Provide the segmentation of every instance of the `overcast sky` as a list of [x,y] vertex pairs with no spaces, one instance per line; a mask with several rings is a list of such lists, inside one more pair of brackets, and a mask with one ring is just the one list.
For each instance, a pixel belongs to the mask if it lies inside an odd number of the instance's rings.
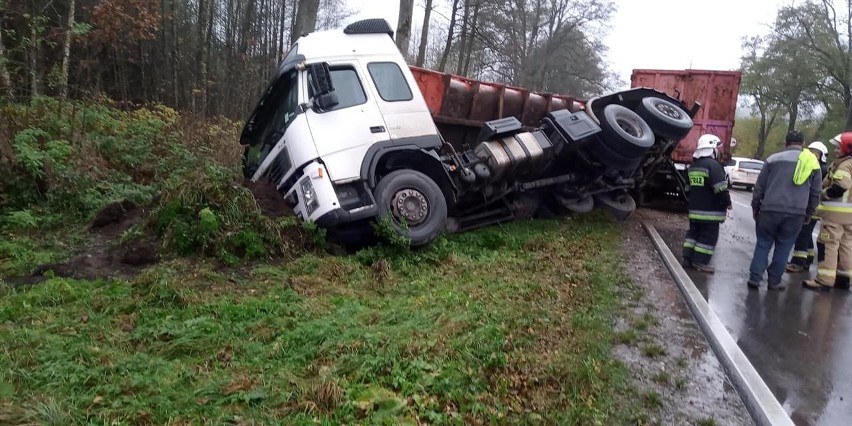
[[[634,68],[734,70],[738,68],[743,37],[765,33],[772,22],[779,7],[792,4],[795,0],[613,0],[618,9],[606,32],[605,42],[610,49],[606,57],[611,67],[628,87],[631,73]],[[395,29],[398,12],[398,0],[347,0],[351,9],[358,13],[346,22],[373,17],[385,18]],[[418,28],[422,21],[424,0],[415,0],[415,24]],[[433,13],[433,20],[446,19]],[[435,0],[436,3],[447,3],[443,0]]]

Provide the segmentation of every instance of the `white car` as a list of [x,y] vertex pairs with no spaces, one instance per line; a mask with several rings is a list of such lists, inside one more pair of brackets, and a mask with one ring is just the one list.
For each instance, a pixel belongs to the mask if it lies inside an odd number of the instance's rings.
[[751,192],[755,184],[758,176],[764,164],[762,160],[740,157],[732,157],[725,168],[727,178],[729,187],[732,187],[736,185],[744,187]]

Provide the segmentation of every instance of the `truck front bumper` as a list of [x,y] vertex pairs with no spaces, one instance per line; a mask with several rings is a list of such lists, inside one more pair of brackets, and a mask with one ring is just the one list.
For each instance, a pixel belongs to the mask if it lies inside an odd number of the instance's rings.
[[[288,192],[287,199],[297,200],[293,209],[297,217],[308,222],[313,222],[324,228],[330,228],[339,225],[373,217],[377,215],[377,208],[370,192],[366,189],[352,192],[353,184],[335,185],[329,177],[324,165],[314,161],[303,168],[303,175]],[[354,193],[360,193],[362,200],[367,202],[363,204],[353,204],[351,199]],[[367,199],[363,199],[365,194]]]

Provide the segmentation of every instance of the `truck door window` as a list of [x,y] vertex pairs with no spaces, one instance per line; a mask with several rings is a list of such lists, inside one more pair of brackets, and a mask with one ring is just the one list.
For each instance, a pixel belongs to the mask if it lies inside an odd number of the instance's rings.
[[411,90],[401,70],[397,64],[392,62],[375,62],[368,64],[368,70],[379,93],[382,99],[387,102],[406,101],[413,99]]
[[[354,68],[350,67],[331,67],[330,70],[331,79],[335,89],[334,93],[338,96],[339,104],[326,112],[338,110],[366,103],[367,99],[362,85]],[[313,88],[315,85],[311,79],[309,86],[309,96],[313,98],[314,94]]]
[[272,92],[267,104],[268,108],[258,121],[258,136],[256,140],[264,144],[274,145],[283,134],[289,124],[297,114],[298,102],[298,75],[296,71],[292,70],[276,82],[273,87]]

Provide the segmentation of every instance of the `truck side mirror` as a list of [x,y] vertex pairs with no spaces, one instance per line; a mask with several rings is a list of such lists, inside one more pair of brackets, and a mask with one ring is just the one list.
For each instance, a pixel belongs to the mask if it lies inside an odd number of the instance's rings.
[[328,64],[326,62],[307,65],[307,70],[309,74],[312,87],[314,104],[319,108],[325,110],[338,105],[339,101],[337,96],[334,92],[335,89],[331,78]]
[[332,108],[338,105],[339,101],[338,97],[335,93],[331,92],[315,96],[314,103],[319,109],[323,110],[327,110]]

